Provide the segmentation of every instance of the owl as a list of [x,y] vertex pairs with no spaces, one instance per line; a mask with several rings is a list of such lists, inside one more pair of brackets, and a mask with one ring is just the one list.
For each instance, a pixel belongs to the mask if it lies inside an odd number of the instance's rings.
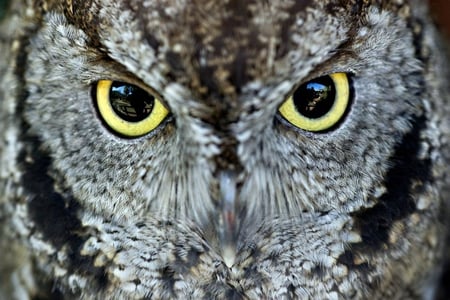
[[0,299],[434,299],[445,296],[446,265],[449,260],[448,234],[449,206],[450,75],[444,48],[429,17],[425,0],[222,0],[10,0],[0,24]]

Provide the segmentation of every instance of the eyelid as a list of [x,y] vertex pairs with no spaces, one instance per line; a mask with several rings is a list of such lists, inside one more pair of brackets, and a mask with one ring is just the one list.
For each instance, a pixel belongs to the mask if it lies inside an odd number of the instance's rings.
[[156,89],[150,85],[146,83],[137,77],[132,75],[122,74],[119,71],[118,74],[115,74],[110,77],[105,77],[99,76],[93,81],[91,81],[91,85],[96,86],[98,82],[104,80],[108,80],[112,82],[122,82],[130,84],[135,86],[141,89],[149,94],[154,95],[163,105],[167,110],[171,111],[170,107],[162,94]]

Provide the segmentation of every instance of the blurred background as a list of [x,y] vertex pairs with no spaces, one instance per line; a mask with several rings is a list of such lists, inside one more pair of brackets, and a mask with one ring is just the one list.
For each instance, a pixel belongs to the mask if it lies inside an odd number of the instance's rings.
[[432,14],[438,25],[446,35],[449,39],[450,37],[450,0],[428,0],[430,3]]

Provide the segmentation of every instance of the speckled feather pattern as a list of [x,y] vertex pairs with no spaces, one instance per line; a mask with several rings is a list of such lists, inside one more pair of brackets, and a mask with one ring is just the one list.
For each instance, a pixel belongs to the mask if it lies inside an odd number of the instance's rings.
[[[0,299],[45,299],[53,297],[68,299],[401,299],[434,299],[439,293],[440,277],[447,255],[450,144],[448,62],[422,0],[300,0],[294,1],[126,0],[11,1],[7,17],[0,22],[0,254]],[[170,115],[158,128],[147,135],[132,140],[120,137],[104,126],[95,107],[93,87],[101,79],[129,82],[157,95],[170,110]],[[351,106],[344,120],[328,132],[312,133],[295,128],[280,116],[277,109],[302,82],[336,72],[348,73],[351,81]],[[231,239],[224,240],[224,202],[226,196],[234,199]]]

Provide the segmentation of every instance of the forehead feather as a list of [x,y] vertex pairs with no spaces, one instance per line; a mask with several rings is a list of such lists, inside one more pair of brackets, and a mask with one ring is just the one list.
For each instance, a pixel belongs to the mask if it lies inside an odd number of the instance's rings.
[[[132,51],[140,51],[137,47],[145,43],[153,51],[143,51],[140,55],[133,57],[132,61],[139,63],[154,55],[153,64],[142,67],[141,74],[134,68],[128,68],[130,72],[139,75],[149,73],[144,69],[157,67],[163,73],[160,78],[168,78],[185,86],[199,99],[214,101],[212,106],[232,105],[240,94],[242,88],[258,79],[268,85],[271,80],[278,84],[286,80],[292,80],[293,68],[302,69],[306,72],[322,60],[344,41],[346,34],[352,27],[355,11],[362,12],[361,1],[337,0],[259,1],[255,0],[243,1],[234,0],[224,1],[200,0],[139,0],[117,1],[95,0],[74,0],[69,2],[65,10],[71,22],[84,30],[91,39],[114,51],[120,48],[122,58]],[[111,36],[131,37],[134,41],[128,41],[122,45],[111,43]],[[230,110],[225,106],[218,111]],[[324,34],[331,38],[324,39]],[[105,46],[106,38],[109,43]],[[225,97],[229,101],[222,101]]]

